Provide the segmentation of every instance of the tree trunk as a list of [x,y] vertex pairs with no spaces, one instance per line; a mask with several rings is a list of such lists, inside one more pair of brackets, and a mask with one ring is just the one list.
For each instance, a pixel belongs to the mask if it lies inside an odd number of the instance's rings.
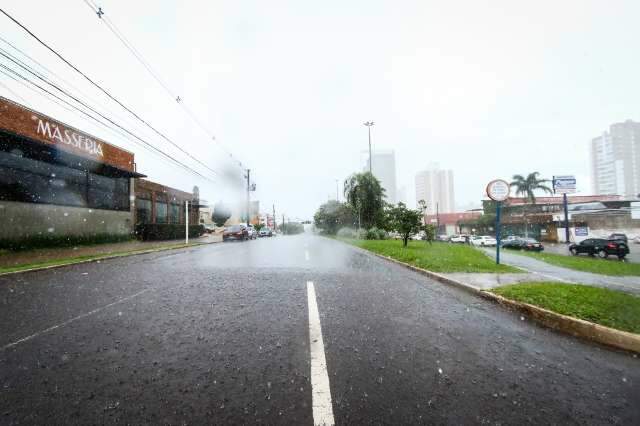
[[403,247],[407,247],[408,243],[408,234],[405,234],[403,237]]

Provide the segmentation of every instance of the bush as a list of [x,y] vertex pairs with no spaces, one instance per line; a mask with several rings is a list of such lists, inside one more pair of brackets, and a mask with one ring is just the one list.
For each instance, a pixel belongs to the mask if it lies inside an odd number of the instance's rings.
[[364,229],[360,229],[356,231],[356,238],[360,240],[362,240],[366,239],[367,231]]
[[358,238],[358,236],[356,230],[349,228],[344,227],[339,230],[338,229],[337,236],[341,238],[354,239]]
[[366,231],[364,239],[371,240],[382,240],[387,239],[387,233],[383,229],[375,228],[377,227],[372,227]]
[[[140,224],[136,225],[135,234],[141,239],[146,241],[149,240],[162,240],[181,239],[185,238],[185,224]],[[204,225],[189,225],[189,238],[195,238],[201,236],[205,231]]]

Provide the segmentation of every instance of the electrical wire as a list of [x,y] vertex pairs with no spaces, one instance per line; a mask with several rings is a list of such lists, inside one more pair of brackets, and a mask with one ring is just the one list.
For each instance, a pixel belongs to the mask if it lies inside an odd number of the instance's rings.
[[38,37],[30,30],[16,19],[5,11],[4,9],[0,8],[0,12],[21,28],[28,34],[56,56],[85,79],[111,99],[148,127],[159,136],[193,160],[202,165],[218,176],[218,172],[212,169],[170,139],[151,125],[131,109],[126,106],[109,92],[89,77],[66,59],[58,52]]
[[143,66],[162,88],[168,93],[172,100],[175,100],[185,111],[201,130],[217,144],[221,150],[228,154],[230,158],[237,162],[240,167],[244,167],[241,161],[234,157],[232,153],[221,144],[207,127],[202,122],[196,115],[173,90],[172,91],[153,69],[140,52],[123,34],[95,2],[91,0],[83,0],[86,5],[90,8],[107,27]]

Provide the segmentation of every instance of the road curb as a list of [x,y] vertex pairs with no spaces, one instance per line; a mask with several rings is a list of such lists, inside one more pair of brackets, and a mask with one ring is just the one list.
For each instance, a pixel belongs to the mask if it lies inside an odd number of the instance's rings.
[[85,259],[58,264],[18,270],[16,271],[0,272],[0,277],[10,275],[58,268],[80,264],[95,262],[103,260],[147,254],[158,252],[202,246],[203,245],[214,244],[215,242],[210,243],[201,242],[179,247],[171,246],[173,247],[162,247],[153,249],[138,251],[121,253],[107,254],[106,255],[89,259]]
[[561,314],[533,305],[516,301],[447,277],[437,273],[417,267],[401,261],[363,249],[355,247],[375,256],[407,268],[442,283],[456,287],[524,314],[531,319],[548,328],[608,346],[633,352],[640,353],[640,335],[618,330],[580,319]]

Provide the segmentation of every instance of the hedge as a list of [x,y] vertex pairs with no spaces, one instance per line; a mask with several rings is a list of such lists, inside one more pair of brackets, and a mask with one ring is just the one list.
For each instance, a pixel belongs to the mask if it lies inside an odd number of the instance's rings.
[[[162,240],[181,239],[185,238],[185,224],[138,224],[135,229],[135,233],[138,238],[144,240]],[[201,236],[205,231],[204,225],[189,225],[189,238],[195,238]]]

